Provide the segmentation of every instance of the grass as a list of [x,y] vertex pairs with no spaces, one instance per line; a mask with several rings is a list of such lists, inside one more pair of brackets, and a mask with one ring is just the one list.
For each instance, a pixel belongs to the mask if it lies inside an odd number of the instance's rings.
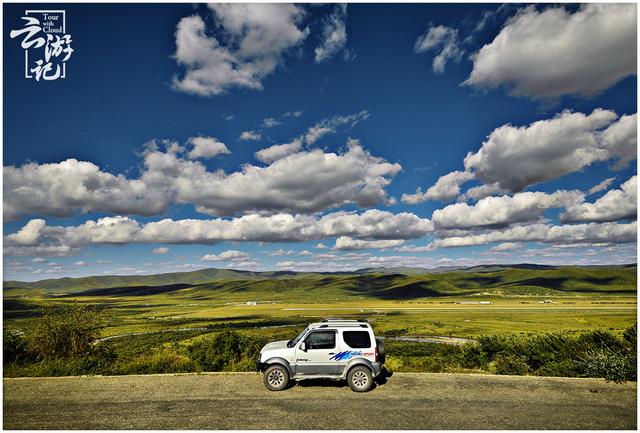
[[[506,267],[486,266],[471,269],[428,274],[413,270],[405,275],[391,271],[343,275],[332,274],[252,273],[204,270],[193,273],[163,274],[159,276],[67,279],[25,284],[4,282],[4,329],[27,331],[39,322],[38,307],[42,302],[91,304],[106,314],[106,326],[100,333],[104,337],[135,333],[146,333],[116,338],[107,342],[117,358],[139,363],[137,369],[144,370],[143,365],[153,364],[155,371],[176,364],[178,369],[196,369],[183,358],[170,355],[188,356],[186,347],[199,339],[220,331],[235,330],[245,335],[268,339],[290,338],[306,324],[328,316],[367,318],[379,335],[445,335],[474,338],[508,333],[525,337],[546,333],[561,332],[570,335],[596,330],[611,331],[615,336],[636,323],[637,287],[635,266],[586,268],[580,267]],[[31,366],[31,372],[4,365],[8,374],[37,374],[47,368]],[[423,366],[417,354],[413,361],[404,360],[403,369],[436,368]],[[85,365],[66,367],[57,365],[55,371],[78,371],[91,366],[91,360],[85,360]],[[128,372],[127,362],[117,367]],[[125,286],[104,286],[125,282]],[[247,301],[255,301],[258,305],[247,305]],[[207,328],[188,331],[184,328]],[[425,345],[417,343],[417,351]]]

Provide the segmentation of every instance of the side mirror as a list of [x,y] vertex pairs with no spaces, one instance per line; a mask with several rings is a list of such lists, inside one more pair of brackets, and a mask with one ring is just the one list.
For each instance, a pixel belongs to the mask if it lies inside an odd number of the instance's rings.
[[306,352],[307,350],[305,342],[302,342],[299,347],[302,351]]

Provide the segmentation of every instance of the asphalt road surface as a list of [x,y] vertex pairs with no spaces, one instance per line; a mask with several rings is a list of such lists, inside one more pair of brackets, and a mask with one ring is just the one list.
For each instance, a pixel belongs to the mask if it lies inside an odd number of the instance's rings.
[[271,392],[265,389],[258,373],[234,374],[192,374],[103,377],[37,378],[4,379],[3,408],[3,429],[357,429],[361,430],[378,429],[636,429],[636,383],[616,384],[594,379],[549,378],[458,374],[396,374],[367,394],[354,393],[344,384],[328,381],[305,382],[281,392]]

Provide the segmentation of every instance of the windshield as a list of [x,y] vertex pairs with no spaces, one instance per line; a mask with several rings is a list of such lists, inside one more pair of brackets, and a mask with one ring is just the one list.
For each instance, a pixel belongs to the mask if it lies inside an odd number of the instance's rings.
[[292,347],[296,345],[302,338],[308,330],[308,327],[307,327],[294,339],[289,341],[287,345],[288,347]]

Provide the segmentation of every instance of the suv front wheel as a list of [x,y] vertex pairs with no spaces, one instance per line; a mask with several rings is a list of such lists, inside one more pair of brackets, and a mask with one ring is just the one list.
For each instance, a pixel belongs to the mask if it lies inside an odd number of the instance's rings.
[[372,388],[373,384],[373,377],[371,371],[367,367],[363,366],[355,366],[348,372],[347,379],[348,384],[352,391],[357,392],[367,392]]
[[287,370],[284,366],[276,365],[269,366],[264,373],[263,380],[265,385],[269,390],[274,391],[280,391],[285,389],[289,383],[289,374]]

